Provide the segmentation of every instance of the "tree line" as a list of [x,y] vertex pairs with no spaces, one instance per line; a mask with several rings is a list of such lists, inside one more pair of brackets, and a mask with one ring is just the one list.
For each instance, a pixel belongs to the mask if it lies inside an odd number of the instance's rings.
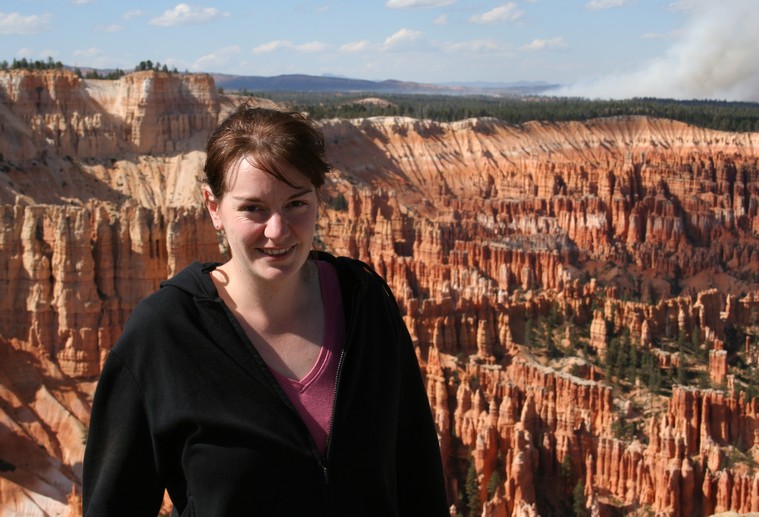
[[[28,58],[14,59],[10,63],[6,60],[0,61],[0,70],[4,71],[11,70],[54,70],[66,68],[60,61],[54,61],[52,57],[48,57],[47,60],[28,60]],[[84,72],[78,67],[74,67],[72,70],[78,77],[88,79],[101,79],[116,80],[126,75],[126,72],[118,68],[110,71],[99,71],[93,68],[87,68]],[[179,73],[176,67],[169,69],[168,65],[150,60],[144,60],[134,67],[134,71],[151,71],[171,73]]]
[[0,70],[5,71],[19,69],[38,70],[61,69],[65,66],[59,61],[55,61],[49,56],[46,61],[40,60],[27,60],[26,58],[18,59],[13,59],[11,63],[6,60],[0,61]]
[[[296,110],[308,112],[313,118],[362,118],[374,116],[400,116],[444,122],[450,122],[471,118],[492,117],[508,123],[519,124],[531,121],[561,122],[586,120],[605,117],[642,115],[679,121],[700,127],[725,131],[748,132],[759,132],[759,103],[712,100],[686,100],[647,98],[636,98],[621,100],[595,100],[576,98],[539,96],[521,97],[501,97],[481,95],[440,95],[363,92],[358,93],[296,92],[250,92],[243,90],[240,94],[266,98]],[[366,103],[360,101],[370,95],[387,102],[381,103]]]

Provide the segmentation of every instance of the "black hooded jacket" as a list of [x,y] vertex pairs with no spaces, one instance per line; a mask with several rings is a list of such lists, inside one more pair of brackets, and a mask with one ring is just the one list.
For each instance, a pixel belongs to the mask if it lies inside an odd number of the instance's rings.
[[339,364],[332,423],[326,457],[322,457],[302,420],[218,293],[208,273],[217,265],[193,263],[138,305],[106,362],[96,390],[84,463],[84,517],[156,517],[166,487],[174,504],[175,515],[205,517],[260,516],[448,516],[438,441],[414,350],[392,294],[380,277],[361,262],[320,253],[318,259],[332,261],[338,272],[346,316],[347,342]]

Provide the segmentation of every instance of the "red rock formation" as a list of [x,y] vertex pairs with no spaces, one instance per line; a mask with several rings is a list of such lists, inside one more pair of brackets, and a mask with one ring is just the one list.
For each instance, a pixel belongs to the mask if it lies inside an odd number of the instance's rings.
[[158,287],[159,282],[180,269],[196,256],[220,257],[215,235],[205,218],[204,211],[198,207],[156,210],[125,204],[115,213],[105,205],[95,202],[89,207],[57,205],[51,206],[0,206],[6,219],[14,222],[4,227],[0,282],[8,296],[0,297],[0,322],[3,338],[20,340],[40,349],[55,359],[64,373],[75,378],[93,377],[99,373],[101,364],[120,332],[126,316],[141,298]]
[[727,351],[723,350],[709,350],[709,375],[713,384],[717,385],[721,385],[725,383],[728,369],[727,355]]
[[[318,223],[318,246],[370,262],[388,281],[396,295],[420,359],[444,457],[452,504],[456,504],[470,457],[477,471],[485,516],[562,514],[581,480],[586,506],[601,516],[615,506],[673,516],[759,510],[759,477],[752,474],[752,447],[759,445],[756,400],[747,400],[748,376],[733,367],[736,357],[756,362],[756,344],[738,331],[756,324],[759,313],[758,178],[756,135],[715,132],[668,121],[634,117],[557,124],[534,122],[515,127],[489,118],[445,124],[394,117],[324,123],[329,159],[337,167],[323,194],[329,208]],[[83,438],[92,389],[103,361],[136,302],[193,259],[221,259],[218,237],[208,222],[198,192],[204,138],[235,99],[216,95],[211,77],[149,72],[130,74],[117,81],[86,81],[66,72],[0,72],[0,289],[8,295],[0,298],[0,459],[16,470],[0,469],[0,500],[21,514],[39,502],[50,513],[76,515]],[[609,348],[626,332],[637,351],[652,353],[662,376],[673,376],[681,365],[728,387],[724,391],[673,386],[670,399],[645,394],[640,377],[625,394],[611,389],[601,372]],[[693,363],[707,346],[715,358],[708,366]]]
[[59,515],[71,517],[81,516],[76,488],[81,478],[81,462],[89,417],[89,395],[92,389],[91,383],[79,383],[65,373],[44,351],[23,342],[0,338],[0,461],[0,499],[4,515]]
[[71,72],[63,70],[36,71],[13,70],[0,74],[0,99],[12,109],[4,113],[3,128],[4,140],[0,146],[1,154],[21,160],[44,158],[45,154],[67,155],[81,161],[90,158],[110,158],[129,152],[140,154],[170,154],[180,151],[195,150],[216,124],[220,104],[213,90],[213,79],[207,75],[191,75],[150,72],[138,72],[127,75],[118,80],[82,80]]

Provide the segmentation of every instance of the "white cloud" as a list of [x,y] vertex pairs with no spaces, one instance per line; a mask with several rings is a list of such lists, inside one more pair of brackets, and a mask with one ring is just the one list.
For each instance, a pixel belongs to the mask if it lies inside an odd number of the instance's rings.
[[56,49],[44,49],[37,51],[33,49],[24,47],[20,49],[15,53],[18,58],[25,58],[34,60],[36,59],[45,60],[49,58],[55,59],[59,57],[60,51]]
[[218,49],[211,53],[200,57],[193,64],[191,68],[194,70],[203,71],[214,70],[229,64],[230,60],[241,53],[241,48],[237,45],[233,45]]
[[144,11],[138,9],[134,9],[126,12],[122,15],[122,19],[128,20],[129,19],[137,17],[145,16],[147,13]]
[[92,4],[96,2],[93,0],[72,0],[72,3],[75,5],[81,5]]
[[513,2],[509,2],[482,14],[473,16],[469,19],[471,23],[480,24],[485,24],[516,21],[523,16],[524,12],[518,8],[517,4]]
[[325,51],[329,49],[329,45],[322,42],[315,41],[309,42],[295,46],[295,49],[301,52],[311,53],[316,52],[320,52]]
[[123,26],[122,26],[118,24],[110,24],[108,25],[99,25],[95,27],[95,30],[99,32],[104,32],[111,33],[118,32],[122,30],[123,30]]
[[599,98],[624,98],[650,96],[663,98],[702,99],[706,98],[749,101],[759,101],[759,62],[756,58],[759,53],[759,39],[755,35],[759,20],[759,11],[754,0],[731,0],[729,10],[724,4],[708,0],[694,0],[689,19],[680,36],[664,54],[638,70],[608,76],[585,82],[560,90],[557,94]]
[[386,50],[395,49],[415,42],[421,39],[423,35],[421,32],[403,28],[387,38],[384,43],[384,47]]
[[48,58],[46,57],[56,58],[60,55],[60,51],[53,49],[43,49],[38,53],[40,57]]
[[442,48],[449,52],[495,52],[512,51],[511,47],[492,40],[472,40],[468,41],[447,44]]
[[72,54],[76,57],[87,58],[93,58],[101,54],[101,50],[95,47],[89,47],[91,48],[75,50]]
[[73,66],[82,67],[89,67],[101,69],[106,69],[119,68],[127,70],[134,66],[134,62],[126,62],[112,56],[104,54],[102,50],[96,47],[90,47],[75,50],[72,54],[75,59],[73,62],[67,63]]
[[52,15],[48,13],[40,15],[31,15],[25,16],[16,12],[10,13],[6,13],[0,12],[0,35],[12,35],[33,34],[49,30]]
[[453,4],[457,0],[387,0],[385,4],[387,8],[399,9],[414,8],[439,7],[447,6]]
[[283,49],[291,49],[296,46],[290,41],[286,40],[276,40],[258,46],[251,50],[253,53],[258,54],[268,53]]
[[312,53],[323,52],[329,50],[331,46],[323,42],[315,41],[298,44],[296,44],[288,40],[277,40],[257,46],[251,50],[255,54],[263,54],[283,50],[292,50],[303,53]]
[[568,46],[564,39],[560,37],[548,39],[535,39],[528,44],[521,47],[522,50],[530,50],[534,51],[554,49],[565,48]]
[[620,7],[631,2],[628,0],[591,0],[585,4],[585,8],[592,10],[600,10]]
[[446,14],[442,14],[434,19],[433,22],[434,25],[442,26],[448,24],[448,18]]
[[665,33],[655,33],[651,32],[645,33],[640,36],[640,39],[645,40],[668,40],[677,38],[683,36],[683,31],[679,30],[676,30]]
[[363,52],[371,49],[372,46],[370,42],[366,40],[362,40],[360,41],[350,42],[339,47],[338,50],[342,52]]
[[699,0],[678,0],[673,2],[668,5],[667,9],[671,11],[684,11],[693,9],[696,5]]
[[191,6],[187,4],[181,3],[176,5],[173,9],[166,10],[161,16],[151,19],[149,23],[152,25],[167,27],[184,25],[203,24],[226,14],[212,7]]

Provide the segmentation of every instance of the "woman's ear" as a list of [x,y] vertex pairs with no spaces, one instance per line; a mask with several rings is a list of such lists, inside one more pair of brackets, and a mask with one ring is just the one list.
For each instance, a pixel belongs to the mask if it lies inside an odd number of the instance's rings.
[[219,212],[219,205],[220,201],[214,195],[208,185],[203,185],[202,190],[205,205],[208,211],[214,226],[218,230],[222,229],[222,224]]

